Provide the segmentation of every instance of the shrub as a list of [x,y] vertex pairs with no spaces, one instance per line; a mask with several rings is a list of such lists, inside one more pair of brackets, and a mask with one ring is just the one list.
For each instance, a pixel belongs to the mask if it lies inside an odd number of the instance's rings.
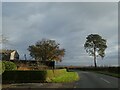
[[0,62],[0,76],[5,70],[5,66],[3,62],[1,60]]
[[16,64],[12,62],[8,61],[3,61],[3,62],[5,66],[5,71],[14,70],[18,69],[17,68]]

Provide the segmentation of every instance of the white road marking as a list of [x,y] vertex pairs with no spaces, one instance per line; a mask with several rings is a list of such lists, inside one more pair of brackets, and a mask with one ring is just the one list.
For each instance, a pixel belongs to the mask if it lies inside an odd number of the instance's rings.
[[108,83],[111,83],[109,81],[103,78],[99,78]]

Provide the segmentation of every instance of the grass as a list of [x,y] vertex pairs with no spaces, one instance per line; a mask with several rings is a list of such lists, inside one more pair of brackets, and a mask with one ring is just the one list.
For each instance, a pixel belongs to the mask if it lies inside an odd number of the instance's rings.
[[71,82],[79,80],[79,76],[78,76],[77,72],[66,72],[66,73],[58,77],[54,77],[51,82],[59,83],[63,83],[64,81],[64,83]]
[[120,78],[120,73],[114,73],[106,71],[97,71],[97,73],[99,73],[111,76],[115,77]]

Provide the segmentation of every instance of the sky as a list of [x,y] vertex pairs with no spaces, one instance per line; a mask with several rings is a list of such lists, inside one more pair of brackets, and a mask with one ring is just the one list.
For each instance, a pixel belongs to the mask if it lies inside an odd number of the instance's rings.
[[3,2],[119,2],[119,0],[0,0]]
[[14,49],[18,51],[21,59],[24,59],[24,54],[26,54],[28,59],[32,59],[29,55],[29,51],[27,50],[28,46],[35,44],[38,40],[42,40],[43,38],[55,40],[56,42],[60,44],[60,48],[64,48],[66,50],[65,55],[63,58],[62,62],[57,63],[57,65],[63,65],[84,66],[90,66],[94,65],[93,62],[93,57],[90,57],[86,52],[84,48],[84,44],[86,40],[86,37],[90,34],[98,34],[107,40],[107,44],[108,48],[105,50],[106,55],[103,60],[99,57],[97,59],[97,64],[103,66],[111,66],[118,65],[118,3],[116,2],[85,2],[3,2],[2,5],[2,32],[1,32],[4,36],[8,38],[9,42],[3,45],[4,48],[10,49]]

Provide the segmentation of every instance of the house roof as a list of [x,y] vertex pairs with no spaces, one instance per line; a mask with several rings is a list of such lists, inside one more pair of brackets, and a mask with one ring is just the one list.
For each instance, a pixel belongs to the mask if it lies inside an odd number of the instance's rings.
[[9,54],[13,52],[13,51],[17,51],[15,50],[8,50],[2,49],[4,50],[0,50],[0,54],[3,53]]

